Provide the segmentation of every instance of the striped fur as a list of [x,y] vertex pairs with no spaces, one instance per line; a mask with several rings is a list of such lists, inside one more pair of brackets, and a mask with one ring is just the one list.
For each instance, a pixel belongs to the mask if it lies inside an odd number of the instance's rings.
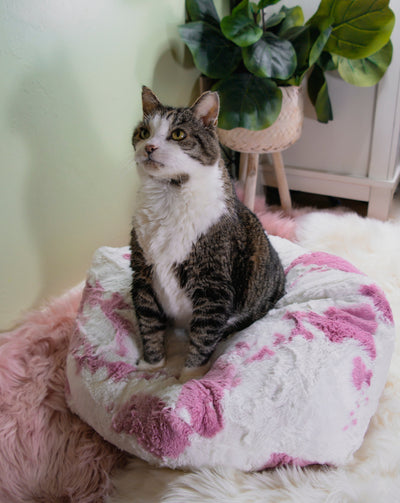
[[204,93],[191,108],[164,107],[149,89],[144,88],[142,93],[144,118],[134,132],[133,143],[141,182],[131,236],[132,295],[143,343],[143,358],[147,364],[156,365],[164,360],[164,332],[169,321],[189,329],[189,346],[185,364],[189,370],[206,364],[219,341],[231,333],[247,326],[268,312],[284,292],[284,273],[279,259],[257,219],[237,198],[229,176],[220,158],[219,145],[215,129],[218,112],[218,97],[216,93]]

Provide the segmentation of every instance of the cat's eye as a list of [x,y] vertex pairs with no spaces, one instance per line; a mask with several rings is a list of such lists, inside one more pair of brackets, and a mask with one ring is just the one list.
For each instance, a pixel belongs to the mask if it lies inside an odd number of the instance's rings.
[[139,131],[139,135],[141,139],[148,139],[150,136],[150,131],[146,128],[141,128]]
[[186,133],[181,129],[175,129],[172,133],[171,135],[172,139],[178,141],[182,140],[186,137]]

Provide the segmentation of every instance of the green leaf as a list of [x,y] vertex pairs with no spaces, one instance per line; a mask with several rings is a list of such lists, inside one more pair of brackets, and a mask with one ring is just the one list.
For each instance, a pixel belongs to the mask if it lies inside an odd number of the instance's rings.
[[332,27],[328,26],[327,28],[321,31],[311,48],[309,58],[309,65],[310,67],[318,60],[324,49],[330,36],[332,31]]
[[258,4],[258,6],[259,10],[263,9],[268,6],[273,5],[279,2],[281,0],[260,0]]
[[245,2],[241,2],[233,11],[231,15],[224,17],[220,23],[221,29],[226,38],[230,40],[240,47],[246,47],[258,41],[262,35],[263,31],[253,20],[251,12],[251,8],[247,0]]
[[309,21],[310,25],[318,26],[323,18],[332,18],[332,32],[325,49],[333,53],[347,58],[356,59],[364,58],[376,52],[388,43],[393,29],[395,18],[393,13],[388,6],[390,0],[322,0],[316,14]]
[[250,6],[252,11],[252,13],[257,14],[259,13],[258,5],[256,3],[252,2],[250,2]]
[[207,76],[211,78],[223,78],[231,74],[236,68],[241,60],[241,49],[225,38],[219,29],[207,23],[199,21],[179,25],[178,30],[181,38],[187,45],[193,57],[196,67]]
[[324,72],[337,70],[337,63],[334,59],[334,55],[328,52],[324,51],[323,51],[318,60],[318,64]]
[[250,17],[252,12],[251,6],[249,0],[242,0],[232,9],[232,14],[239,14],[239,13],[247,15]]
[[265,33],[259,41],[249,47],[242,49],[243,60],[245,65],[248,70],[259,77],[265,77],[282,80],[290,78],[296,68],[297,62],[296,53],[291,43],[287,40],[283,40],[270,33]]
[[220,98],[220,113],[218,121],[218,127],[225,129],[232,129],[237,127],[241,127],[253,130],[260,130],[271,126],[277,118],[280,112],[282,101],[282,92],[275,83],[269,79],[263,79],[247,73],[235,74],[219,82],[213,86],[213,90],[217,90]]
[[273,14],[268,18],[266,20],[264,25],[266,30],[267,30],[280,24],[285,18],[286,17],[284,12],[279,12],[274,14]]
[[220,20],[214,4],[212,0],[186,0],[186,7],[189,17],[191,21],[203,21],[215,26],[219,26]]
[[334,56],[334,60],[336,60],[338,68],[338,71],[343,80],[356,86],[365,87],[372,86],[379,82],[391,62],[393,50],[392,42],[390,42],[376,53],[366,58],[356,60],[352,60],[338,56]]
[[327,83],[325,77],[323,70],[316,64],[310,74],[308,80],[308,94],[313,105],[314,105],[316,112],[318,121],[325,123],[333,119],[332,109],[329,96]]
[[288,8],[284,6],[279,11],[285,15],[284,21],[280,27],[278,34],[281,36],[289,30],[294,27],[304,26],[304,16],[302,8],[300,6],[296,6],[292,8]]
[[285,38],[291,42],[295,50],[297,58],[297,69],[308,69],[309,54],[311,47],[311,43],[310,26],[302,26],[300,27],[293,27],[286,32]]

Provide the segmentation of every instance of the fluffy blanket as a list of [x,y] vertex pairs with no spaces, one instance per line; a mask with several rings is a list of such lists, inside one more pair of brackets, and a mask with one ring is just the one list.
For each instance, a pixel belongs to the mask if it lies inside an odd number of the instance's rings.
[[[340,468],[306,468],[286,467],[250,474],[231,468],[206,469],[192,472],[155,468],[138,459],[131,460],[129,466],[111,471],[125,460],[123,455],[104,441],[67,409],[64,396],[65,362],[68,341],[81,294],[80,287],[53,302],[40,312],[30,314],[16,330],[0,336],[0,503],[27,502],[99,502],[118,503],[243,502],[285,502],[374,503],[378,501],[397,501],[400,488],[400,353],[398,345],[393,358],[388,379],[377,412],[371,421],[363,444],[350,463]],[[273,229],[268,229],[268,215],[264,214],[263,223],[269,231],[291,237],[296,232],[298,242],[306,248],[334,253],[352,262],[381,286],[390,302],[397,327],[400,322],[400,225],[364,219],[353,214],[337,215],[317,212],[294,219],[283,219],[279,230],[279,219],[273,216]],[[115,491],[109,494],[113,483]]]

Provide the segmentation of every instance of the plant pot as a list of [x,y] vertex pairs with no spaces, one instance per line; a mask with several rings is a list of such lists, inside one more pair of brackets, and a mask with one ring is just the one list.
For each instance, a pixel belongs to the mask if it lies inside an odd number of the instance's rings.
[[294,86],[280,87],[282,94],[282,106],[281,111],[276,121],[269,127],[262,130],[254,131],[239,127],[229,130],[217,128],[217,132],[221,143],[231,149],[239,152],[248,153],[268,153],[281,152],[293,144],[300,138],[301,134],[304,115],[303,112],[303,95],[300,87]]
[[280,87],[282,94],[282,104],[281,111],[276,121],[268,128],[257,131],[249,130],[241,127],[228,130],[217,128],[217,132],[221,143],[231,149],[242,153],[240,167],[240,179],[244,184],[244,204],[254,211],[255,196],[258,172],[259,154],[270,153],[272,157],[282,208],[288,212],[291,208],[291,199],[281,152],[296,142],[301,136],[304,115],[303,110],[303,97],[301,88],[296,86]]

